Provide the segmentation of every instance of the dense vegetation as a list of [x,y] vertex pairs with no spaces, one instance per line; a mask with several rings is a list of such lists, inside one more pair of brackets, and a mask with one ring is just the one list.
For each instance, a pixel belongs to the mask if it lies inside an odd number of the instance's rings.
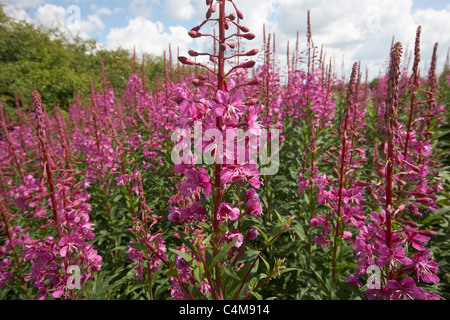
[[[196,39],[215,15],[219,16],[213,25],[218,30],[208,66],[181,56],[176,64],[161,58],[147,57],[144,65],[123,51],[96,50],[95,42],[74,40],[1,16],[0,135],[0,299],[397,299],[449,299],[449,235],[450,204],[449,131],[450,68],[438,75],[435,54],[427,77],[419,77],[417,67],[420,57],[420,26],[417,30],[413,67],[408,70],[402,64],[402,43],[392,45],[387,73],[372,83],[364,83],[360,64],[354,63],[351,74],[341,79],[314,45],[308,18],[307,50],[289,52],[284,79],[273,49],[273,34],[265,34],[263,48],[243,52],[238,40],[255,38],[243,24],[244,16],[233,1],[207,0],[206,20],[188,33]],[[258,137],[258,146],[269,147],[263,141],[263,132],[269,133],[270,154],[279,160],[257,165],[245,157],[244,163],[218,147],[221,138],[244,129]],[[183,163],[174,163],[174,151],[189,150],[173,134],[197,129],[204,141],[188,151]],[[234,38],[225,38],[227,23],[241,30]],[[209,154],[216,163],[191,161],[199,152],[204,157]],[[233,5],[236,12],[225,17],[225,5]],[[228,73],[223,69],[227,59],[235,67]],[[244,139],[243,151],[250,153],[251,147]],[[370,268],[378,269],[378,277],[371,278]],[[280,167],[272,174],[268,173],[276,161]],[[259,63],[247,59],[258,54]],[[216,162],[229,156],[233,162]],[[22,103],[15,105],[15,91]],[[190,57],[202,54],[191,50]]]

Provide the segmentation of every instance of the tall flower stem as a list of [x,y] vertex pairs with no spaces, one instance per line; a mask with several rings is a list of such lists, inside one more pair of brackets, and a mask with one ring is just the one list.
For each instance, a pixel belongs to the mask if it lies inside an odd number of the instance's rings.
[[62,233],[59,221],[59,218],[57,210],[57,204],[54,184],[50,162],[50,158],[48,152],[48,148],[43,111],[41,103],[41,98],[39,93],[35,89],[33,97],[36,113],[36,124],[37,136],[38,136],[41,155],[41,162],[43,171],[43,177],[46,177],[47,182],[50,190],[50,194],[53,214],[55,227],[58,235],[58,239],[62,239]]
[[335,229],[332,259],[331,268],[332,266],[332,280],[335,281],[335,271],[337,259],[337,250],[340,232],[341,216],[342,195],[342,191],[344,186],[345,174],[345,169],[348,164],[346,158],[348,133],[349,135],[348,127],[349,113],[352,109],[353,99],[355,92],[355,82],[358,64],[355,62],[353,66],[352,72],[350,80],[348,87],[346,104],[344,114],[344,124],[342,130],[342,141],[341,154],[340,165],[339,180],[338,199],[336,215],[336,225]]
[[400,67],[400,60],[402,51],[402,47],[401,43],[397,42],[392,49],[391,58],[389,77],[389,86],[386,101],[387,141],[388,148],[387,153],[386,185],[385,189],[386,195],[386,202],[385,206],[386,214],[386,228],[385,233],[386,245],[390,250],[392,247],[392,227],[393,197],[394,153],[394,134],[396,122],[396,114],[398,106],[398,98]]

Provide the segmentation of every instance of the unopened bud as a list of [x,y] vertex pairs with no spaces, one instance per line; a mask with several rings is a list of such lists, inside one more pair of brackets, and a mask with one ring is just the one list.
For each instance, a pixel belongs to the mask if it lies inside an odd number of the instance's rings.
[[243,32],[249,32],[249,28],[246,26],[239,26],[239,29]]
[[245,104],[248,106],[256,104],[258,101],[258,99],[254,98],[247,100]]
[[249,33],[241,35],[242,37],[248,40],[251,40],[255,38],[255,35],[252,33]]
[[179,62],[186,65],[194,65],[195,63],[195,62],[183,56],[179,56],[181,57],[178,57]]
[[204,75],[200,74],[198,75],[198,79],[203,81],[207,79],[206,78]]
[[239,10],[236,9],[236,13],[239,19],[242,19],[240,20],[244,19],[244,17],[243,13]]
[[235,21],[236,16],[232,13],[228,16],[228,19],[233,21],[234,19]]
[[194,30],[192,30],[188,32],[188,35],[193,38],[197,38],[202,36],[202,34],[201,33]]
[[193,50],[189,50],[188,53],[189,55],[194,57],[197,56],[198,56],[198,52],[197,52]]
[[258,54],[259,50],[257,49],[253,49],[249,51],[245,54],[248,56],[253,56],[257,54]]
[[258,85],[261,81],[261,79],[260,78],[256,78],[251,80],[248,82],[248,85]]
[[206,0],[206,4],[207,6],[211,5],[211,4],[213,0]]
[[419,234],[424,236],[433,237],[437,235],[437,233],[433,231],[429,230],[422,230],[418,232],[420,233]]
[[412,221],[405,221],[405,224],[411,227],[416,228],[418,227],[418,224],[416,222]]
[[248,61],[240,65],[240,67],[245,68],[252,68],[255,64],[256,62],[252,60],[251,60],[249,61]]
[[226,45],[222,43],[221,43],[219,47],[220,52],[225,52],[226,50]]
[[194,86],[203,86],[204,82],[199,79],[193,79],[192,82]]

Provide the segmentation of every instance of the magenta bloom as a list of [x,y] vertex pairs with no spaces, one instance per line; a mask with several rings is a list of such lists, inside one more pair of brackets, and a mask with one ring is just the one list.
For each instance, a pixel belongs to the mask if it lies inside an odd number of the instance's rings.
[[211,192],[211,181],[205,169],[200,167],[198,170],[193,169],[189,169],[184,173],[188,181],[183,181],[180,186],[180,190],[183,195],[188,196],[200,189],[202,190],[206,198],[208,198]]
[[259,235],[258,229],[251,227],[248,231],[244,239],[244,241],[253,240],[255,240]]
[[377,262],[380,267],[384,267],[385,265],[389,265],[392,269],[396,269],[396,263],[400,263],[406,266],[412,264],[412,260],[406,257],[406,254],[404,248],[400,246],[397,247],[392,250],[387,247],[388,246],[383,245],[378,251],[380,255],[378,259],[377,258]]
[[262,204],[260,200],[258,195],[254,189],[249,189],[246,194],[244,201],[246,202],[248,208],[246,212],[246,214],[257,217],[262,215],[263,213],[262,208]]
[[249,182],[252,187],[259,189],[260,185],[261,185],[261,181],[259,181],[260,173],[257,168],[257,164],[252,164],[248,163],[243,165],[235,164],[237,165],[231,165],[224,167],[221,173],[221,181],[225,184],[232,182],[239,182],[245,179]]
[[431,238],[426,236],[421,235],[417,232],[410,231],[406,231],[401,234],[407,239],[408,243],[412,245],[412,247],[416,249],[416,250],[423,251],[426,249],[424,245],[423,246],[424,242],[428,242]]
[[236,122],[239,120],[239,116],[244,114],[243,113],[247,110],[247,106],[242,103],[244,96],[242,90],[238,90],[235,94],[230,100],[229,92],[219,90],[217,93],[217,99],[212,100],[211,103],[212,114],[216,117],[223,117],[230,122]]
[[60,249],[60,253],[61,257],[65,257],[67,253],[67,252],[71,252],[75,251],[79,247],[83,245],[84,241],[80,237],[80,236],[76,231],[69,236],[63,236],[59,242]]
[[416,284],[412,277],[408,277],[402,280],[389,280],[387,283],[387,287],[392,290],[391,297],[392,300],[399,300],[403,298],[405,300],[408,298],[412,298],[421,300],[426,298],[423,289],[416,287]]
[[438,265],[435,261],[430,261],[431,254],[429,249],[422,253],[418,252],[414,254],[413,259],[413,264],[416,271],[417,278],[420,280],[421,279],[428,283],[439,283],[440,281],[439,277],[436,275],[438,272]]
[[239,208],[235,207],[236,208],[231,207],[231,205],[227,203],[222,203],[219,207],[219,214],[222,219],[224,219],[234,221],[238,219],[240,215],[240,211]]

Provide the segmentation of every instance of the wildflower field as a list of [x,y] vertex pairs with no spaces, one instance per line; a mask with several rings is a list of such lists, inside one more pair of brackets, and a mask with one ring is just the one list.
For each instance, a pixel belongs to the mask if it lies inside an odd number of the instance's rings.
[[205,19],[185,36],[211,40],[211,52],[165,52],[163,74],[151,80],[146,76],[146,60],[133,56],[124,90],[118,89],[103,69],[100,81],[84,79],[90,86],[90,95],[75,94],[68,106],[44,105],[39,88],[29,93],[32,104],[17,103],[7,111],[0,103],[0,299],[153,300],[246,300],[267,299],[290,300],[368,300],[433,300],[449,298],[450,144],[449,106],[450,92],[450,67],[448,59],[443,72],[437,72],[437,41],[427,71],[419,73],[421,26],[417,28],[415,47],[408,60],[402,43],[394,42],[386,49],[388,65],[383,75],[370,83],[358,60],[348,75],[338,77],[331,59],[314,42],[308,12],[306,49],[300,51],[297,44],[281,49],[288,52],[286,61],[278,60],[273,33],[265,32],[263,48],[252,48],[253,33],[245,25],[245,14],[238,9],[240,1],[206,0]]

